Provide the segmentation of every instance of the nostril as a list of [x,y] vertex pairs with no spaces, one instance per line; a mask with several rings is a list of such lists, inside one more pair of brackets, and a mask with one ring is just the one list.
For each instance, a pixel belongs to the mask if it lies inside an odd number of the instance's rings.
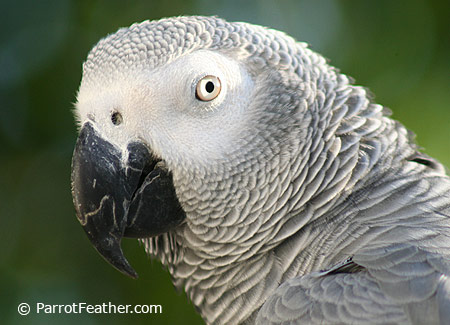
[[113,112],[111,115],[111,120],[113,124],[117,126],[121,124],[123,120],[122,115],[118,112]]

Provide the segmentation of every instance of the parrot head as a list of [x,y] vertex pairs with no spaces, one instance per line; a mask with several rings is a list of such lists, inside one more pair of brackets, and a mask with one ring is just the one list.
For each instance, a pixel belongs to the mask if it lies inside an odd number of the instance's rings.
[[[185,227],[183,235],[185,245],[205,250],[204,254],[223,256],[218,246],[242,245],[235,252],[242,255],[251,248],[249,241],[272,239],[275,233],[267,224],[275,224],[272,214],[282,209],[283,200],[278,200],[289,189],[290,181],[287,176],[291,165],[300,166],[306,163],[306,149],[318,135],[312,133],[313,116],[319,108],[312,104],[316,99],[313,79],[324,72],[317,69],[325,60],[283,33],[244,23],[229,23],[216,17],[178,17],[132,25],[104,38],[91,50],[83,67],[83,75],[77,98],[75,114],[79,127],[79,134],[72,160],[72,193],[77,216],[92,244],[107,261],[127,275],[137,277],[124,256],[120,244],[122,237],[150,238]],[[238,240],[230,240],[232,234],[239,235]],[[280,174],[280,178],[269,176]]]
[[[207,19],[186,18],[136,24],[102,40],[93,49],[84,65],[82,82],[77,96],[76,115],[80,128],[72,163],[72,193],[77,216],[92,244],[107,261],[124,273],[133,277],[137,276],[123,255],[120,244],[122,237],[148,238],[167,232],[186,221],[186,191],[175,188],[174,181],[202,183],[204,175],[229,164],[230,157],[236,157],[239,153],[243,133],[255,118],[249,104],[257,91],[251,72],[246,69],[238,57],[247,55],[235,49],[224,51],[214,37],[217,33],[208,29],[211,22]],[[181,204],[178,195],[184,195]]]

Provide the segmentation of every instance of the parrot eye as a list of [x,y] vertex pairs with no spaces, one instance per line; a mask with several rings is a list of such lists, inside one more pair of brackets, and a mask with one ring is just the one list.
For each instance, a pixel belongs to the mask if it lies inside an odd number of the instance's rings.
[[196,98],[202,101],[210,101],[216,98],[219,94],[221,90],[221,83],[219,78],[215,76],[211,75],[208,75],[204,77],[197,83],[196,90]]
[[111,122],[115,125],[117,126],[121,124],[123,120],[122,115],[118,112],[113,112],[111,115]]

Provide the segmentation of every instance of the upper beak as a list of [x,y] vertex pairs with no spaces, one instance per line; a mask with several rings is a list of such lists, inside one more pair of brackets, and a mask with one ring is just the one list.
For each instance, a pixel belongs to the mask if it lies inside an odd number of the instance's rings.
[[136,279],[137,274],[125,258],[120,245],[122,237],[134,237],[141,238],[155,236],[170,230],[182,222],[185,216],[177,198],[173,185],[171,173],[166,170],[164,162],[155,158],[143,142],[133,142],[128,145],[125,153],[115,146],[101,137],[91,124],[87,121],[81,129],[74,151],[72,163],[72,193],[77,216],[89,239],[100,254],[110,263],[120,271]]

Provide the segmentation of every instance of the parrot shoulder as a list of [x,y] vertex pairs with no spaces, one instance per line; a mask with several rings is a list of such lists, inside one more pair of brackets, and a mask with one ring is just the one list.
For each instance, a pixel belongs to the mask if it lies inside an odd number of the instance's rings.
[[314,324],[333,323],[382,324],[391,323],[400,324],[419,323],[450,323],[450,264],[448,256],[432,253],[412,245],[404,244],[396,244],[386,247],[364,250],[339,264],[323,271],[316,272],[293,278],[281,284],[267,300],[259,312],[257,319],[257,324],[302,323]]

